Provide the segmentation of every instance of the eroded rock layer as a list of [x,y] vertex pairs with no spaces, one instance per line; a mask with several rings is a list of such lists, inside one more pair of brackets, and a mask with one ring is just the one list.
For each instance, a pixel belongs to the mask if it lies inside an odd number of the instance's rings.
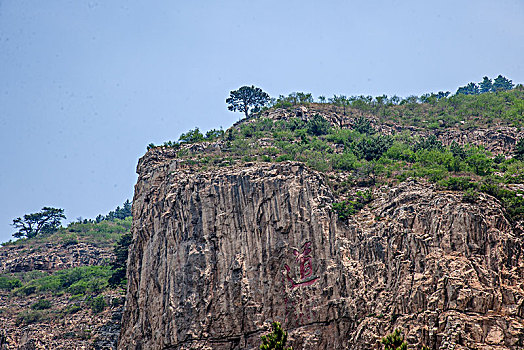
[[190,171],[168,154],[149,152],[140,162],[133,206],[133,245],[130,251],[128,271],[129,283],[119,348],[124,349],[257,349],[272,320],[280,321],[290,334],[289,343],[296,349],[376,349],[380,338],[395,328],[402,328],[411,344],[426,344],[433,349],[518,349],[524,346],[524,271],[522,233],[508,222],[495,198],[482,194],[476,203],[464,203],[460,193],[439,191],[433,185],[409,180],[394,187],[382,187],[374,191],[375,199],[359,213],[345,222],[338,220],[331,207],[335,199],[324,176],[298,163],[250,164],[211,171]]

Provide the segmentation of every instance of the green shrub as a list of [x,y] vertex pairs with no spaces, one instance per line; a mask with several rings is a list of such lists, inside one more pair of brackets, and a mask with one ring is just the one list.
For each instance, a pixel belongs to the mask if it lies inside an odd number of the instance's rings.
[[470,177],[453,177],[453,176],[440,181],[439,184],[440,186],[446,189],[458,191],[464,191],[470,189],[475,189],[478,187],[478,183],[472,182]]
[[469,188],[465,191],[464,192],[463,197],[463,201],[466,202],[473,203],[477,201],[479,196],[478,192],[474,189],[473,188]]
[[82,309],[81,305],[77,304],[72,304],[70,305],[69,305],[62,311],[66,314],[73,314],[81,310]]
[[361,137],[358,133],[351,129],[344,129],[340,128],[342,129],[332,129],[330,134],[326,135],[326,140],[335,144],[338,144],[348,146],[355,140]]
[[18,295],[22,295],[27,296],[32,294],[36,292],[38,287],[38,286],[33,283],[30,283],[14,290],[14,293]]
[[261,337],[262,343],[260,346],[260,350],[292,350],[292,346],[291,348],[286,347],[287,340],[287,336],[288,336],[287,332],[283,330],[279,322],[273,322],[272,327],[273,331],[270,333]]
[[290,161],[294,160],[292,156],[288,154],[284,154],[279,156],[274,160],[277,162]]
[[38,292],[53,292],[54,294],[65,291],[72,294],[83,294],[87,292],[98,292],[106,288],[112,272],[110,266],[85,266],[57,271],[50,275],[36,278],[28,281],[14,292],[20,295],[29,295]]
[[378,135],[380,136],[367,137],[363,138],[357,143],[354,146],[355,153],[361,158],[363,158],[369,161],[379,159],[391,146],[393,142],[392,138],[390,136]]
[[273,134],[273,138],[276,140],[285,141],[289,142],[294,140],[295,138],[295,133],[289,130],[283,130],[281,131],[275,131]]
[[0,276],[0,289],[10,291],[16,288],[18,288],[22,286],[22,284],[20,280],[16,278],[7,276]]
[[194,143],[204,141],[204,136],[200,131],[198,127],[196,127],[196,128],[180,135],[179,140],[180,143]]
[[46,299],[41,299],[31,305],[31,309],[36,310],[43,310],[51,308],[51,301]]
[[349,152],[345,152],[341,154],[334,154],[332,158],[333,166],[334,169],[346,170],[347,171],[357,169],[360,164],[358,161],[357,157],[350,151]]
[[318,114],[315,114],[312,119],[310,119],[307,123],[307,130],[309,134],[317,136],[323,135],[327,134],[329,130],[331,127],[331,125],[325,118]]
[[442,142],[433,134],[429,136],[430,137],[420,139],[414,146],[413,148],[415,152],[419,150],[439,150],[443,149]]
[[480,150],[476,150],[470,155],[466,158],[466,162],[477,175],[484,176],[490,174],[492,171],[492,166],[493,160],[486,154]]
[[358,191],[356,196],[350,199],[339,202],[332,203],[332,209],[337,213],[337,217],[341,220],[346,220],[352,215],[356,213],[363,208],[365,204],[369,203],[373,199],[371,190],[367,190],[363,192]]
[[78,238],[76,234],[70,234],[66,235],[65,234],[62,238],[61,236],[61,242],[64,247],[70,246],[71,245],[75,245],[79,243]]
[[85,294],[85,293],[88,289],[88,282],[84,280],[80,280],[72,284],[67,288],[67,292],[73,295],[81,294]]
[[308,151],[304,150],[304,153],[300,156],[299,160],[303,161],[310,167],[318,171],[323,172],[327,171],[331,169],[331,163],[322,152],[312,150]]
[[166,147],[178,149],[180,147],[180,143],[177,143],[179,142],[168,140],[170,141],[167,141],[163,143],[163,147]]
[[126,280],[126,276],[127,262],[129,247],[132,242],[132,237],[131,233],[123,234],[113,249],[113,254],[115,258],[111,266],[112,272],[111,276],[108,281],[110,285],[114,286],[119,285],[125,286]]
[[396,330],[392,333],[383,338],[382,338],[381,342],[384,346],[384,350],[406,350],[408,349],[408,345],[404,340],[404,338],[400,329],[394,329]]
[[355,122],[352,127],[354,130],[362,134],[365,134],[370,135],[375,133],[375,131],[371,124],[371,122],[366,118],[362,116],[355,121]]
[[[408,350],[408,343],[404,341],[404,337],[400,329],[395,329],[395,331],[381,339],[381,342],[384,346],[384,350]],[[428,346],[422,345],[420,350],[430,350]],[[397,314],[393,316],[398,316]]]
[[297,131],[298,130],[304,130],[306,123],[305,121],[299,118],[290,118],[289,120],[285,121],[278,121],[277,123],[277,127],[283,130]]
[[16,322],[15,320],[16,325],[27,324],[25,325],[36,323],[44,319],[44,315],[39,311],[31,311],[25,310],[23,311],[17,315]]
[[89,304],[91,308],[91,310],[95,313],[99,313],[104,310],[105,306],[106,308],[106,303],[103,296],[100,295],[92,299]]
[[503,188],[497,184],[489,181],[486,181],[480,185],[480,191],[486,193],[495,197],[501,201],[510,219],[514,220],[523,219],[524,217],[524,194],[522,191],[518,192],[513,191]]
[[208,131],[207,131],[204,138],[205,138],[206,141],[212,141],[223,137],[224,136],[224,132],[221,128],[220,130],[216,129],[212,129]]
[[387,158],[395,160],[399,160],[411,162],[415,161],[415,152],[410,148],[408,144],[403,142],[394,141],[391,146],[384,154]]

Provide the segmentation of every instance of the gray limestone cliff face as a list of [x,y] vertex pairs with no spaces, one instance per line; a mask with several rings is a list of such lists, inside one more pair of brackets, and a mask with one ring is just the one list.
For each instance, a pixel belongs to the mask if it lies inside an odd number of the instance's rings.
[[128,289],[119,345],[119,349],[257,349],[272,320],[280,321],[289,333],[289,343],[295,349],[377,349],[380,338],[395,328],[402,328],[411,344],[426,344],[433,349],[518,349],[524,346],[524,272],[522,233],[511,226],[495,199],[482,194],[477,204],[463,203],[459,193],[439,191],[429,184],[412,181],[376,190],[374,201],[347,222],[339,221],[331,210],[334,198],[324,176],[298,163],[256,164],[197,172],[184,167],[166,151],[151,151],[140,161],[133,205],[133,242],[128,261]]

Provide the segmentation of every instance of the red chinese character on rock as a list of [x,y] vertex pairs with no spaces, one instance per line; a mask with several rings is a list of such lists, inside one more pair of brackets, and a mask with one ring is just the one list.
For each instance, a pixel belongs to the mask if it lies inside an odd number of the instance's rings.
[[296,287],[312,285],[314,283],[318,280],[318,277],[311,276],[313,275],[312,258],[308,255],[312,252],[311,246],[311,242],[307,242],[302,246],[302,250],[301,254],[297,249],[292,250],[296,258],[295,260],[298,265],[299,263],[300,279],[297,283],[290,275],[291,269],[286,263],[284,266],[285,272],[283,271],[285,277],[290,284],[292,289]]
[[300,270],[301,280],[311,276],[313,272],[312,269],[312,262],[311,264],[312,258],[308,255],[311,253],[312,249],[310,248],[311,244],[311,242],[307,242],[303,245],[302,249],[302,253],[300,253],[295,249],[293,253],[296,257],[296,262],[301,264],[300,265]]

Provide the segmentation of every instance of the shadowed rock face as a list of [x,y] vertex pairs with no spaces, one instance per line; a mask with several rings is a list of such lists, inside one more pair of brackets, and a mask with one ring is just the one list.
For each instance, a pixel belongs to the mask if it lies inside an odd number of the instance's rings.
[[524,268],[521,233],[511,227],[494,198],[482,194],[476,204],[462,203],[460,193],[440,191],[428,184],[409,181],[394,187],[384,187],[374,191],[375,200],[347,222],[338,221],[331,209],[334,198],[324,176],[297,163],[250,164],[207,172],[194,172],[184,167],[170,155],[156,151],[147,154],[140,162],[133,206],[133,244],[130,251],[128,266],[129,283],[119,349],[258,349],[260,338],[273,320],[282,322],[294,349],[375,349],[381,336],[397,328],[403,328],[411,344],[426,344],[435,349],[516,349],[524,346]]

